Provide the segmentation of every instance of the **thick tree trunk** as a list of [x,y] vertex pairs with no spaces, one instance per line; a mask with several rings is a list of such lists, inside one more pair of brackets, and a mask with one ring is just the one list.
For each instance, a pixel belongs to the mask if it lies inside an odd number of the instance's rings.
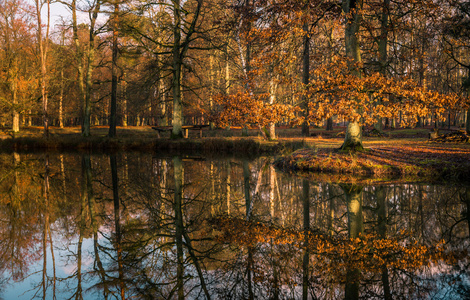
[[[345,36],[346,56],[351,59],[349,68],[352,73],[358,77],[362,77],[361,71],[358,67],[358,65],[361,61],[361,55],[359,41],[359,30],[362,17],[361,12],[363,0],[343,0],[342,5],[343,13],[346,15]],[[341,149],[346,150],[363,150],[362,141],[362,134],[360,124],[356,121],[350,121],[346,130],[345,139]]]
[[326,130],[328,131],[332,131],[333,129],[333,118],[331,117],[327,119]]
[[358,122],[349,122],[346,131],[345,135],[346,134],[344,142],[342,146],[341,145],[341,150],[345,150],[360,151],[364,149],[362,145],[362,129]]

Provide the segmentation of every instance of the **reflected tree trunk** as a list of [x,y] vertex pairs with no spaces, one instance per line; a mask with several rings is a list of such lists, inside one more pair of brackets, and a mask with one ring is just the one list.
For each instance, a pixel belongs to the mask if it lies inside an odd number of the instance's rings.
[[302,289],[302,300],[308,300],[309,275],[309,271],[308,273],[309,265],[309,258],[310,256],[308,244],[309,244],[310,220],[310,187],[309,182],[306,178],[302,180],[303,202],[303,218],[304,240],[304,249],[303,262],[302,267],[303,265]]
[[[244,188],[245,201],[246,213],[246,220],[250,220],[252,211],[252,200],[250,196],[250,181],[251,173],[249,168],[249,164],[247,160],[243,160],[243,166]],[[248,299],[254,299],[254,295],[252,281],[252,270],[254,261],[253,260],[253,248],[250,246],[248,246],[247,261],[247,267],[246,274],[247,272],[248,294]]]
[[47,274],[47,245],[49,225],[49,157],[46,153],[44,163],[45,170],[44,177],[43,193],[44,201],[44,220],[42,241],[43,253],[43,262],[42,279],[42,283],[43,299],[46,299],[47,281],[48,281]]
[[466,187],[465,190],[465,195],[466,213],[466,217],[468,228],[468,234],[470,238],[470,188],[468,187]]
[[[348,234],[351,239],[359,238],[363,233],[362,203],[362,186],[343,184],[341,186],[345,194],[347,203],[348,227]],[[348,267],[346,274],[345,299],[359,299],[359,290],[360,284],[359,280],[360,276],[360,269]]]
[[270,214],[272,219],[276,218],[275,217],[275,192],[276,178],[276,174],[274,166],[271,164],[270,163],[269,170],[269,190],[270,210]]
[[243,167],[244,187],[245,204],[246,214],[246,219],[249,220],[251,215],[252,207],[251,199],[250,194],[250,179],[251,173],[249,168],[249,164],[247,160],[243,160]]
[[[375,190],[375,194],[377,201],[377,219],[378,233],[380,238],[385,239],[387,234],[386,230],[387,222],[386,194],[385,190],[383,186],[377,186]],[[388,269],[386,263],[381,267],[382,273],[381,278],[383,286],[384,294],[384,300],[392,300],[392,295],[391,295],[389,278]]]
[[174,172],[175,190],[174,200],[175,222],[176,230],[175,234],[175,238],[177,254],[177,288],[178,299],[184,299],[184,284],[183,280],[184,272],[184,264],[183,241],[183,226],[182,205],[183,175],[183,170],[182,159],[179,157],[173,157]]
[[309,25],[306,20],[303,25],[303,44],[302,63],[303,67],[302,74],[302,81],[304,88],[304,93],[302,96],[302,103],[301,107],[302,111],[302,115],[304,118],[302,125],[302,136],[306,137],[310,135],[309,128],[309,99],[307,93],[307,87],[309,83],[310,79],[309,77],[310,73],[310,44]]
[[112,180],[113,199],[114,209],[115,240],[116,245],[115,246],[117,254],[118,270],[118,279],[121,299],[124,300],[125,298],[125,283],[123,267],[122,250],[121,240],[122,236],[121,234],[120,217],[120,209],[119,188],[119,184],[117,166],[117,161],[116,157],[113,153],[110,157],[110,161]]
[[230,215],[230,205],[231,197],[230,199],[231,187],[231,163],[232,162],[228,161],[227,166],[227,170],[226,189],[226,195],[227,211],[227,215]]

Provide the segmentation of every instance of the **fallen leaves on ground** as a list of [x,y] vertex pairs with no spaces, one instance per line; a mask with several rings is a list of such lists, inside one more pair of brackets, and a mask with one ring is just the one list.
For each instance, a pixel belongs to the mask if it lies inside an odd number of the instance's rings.
[[304,171],[325,173],[346,174],[374,177],[389,176],[418,176],[427,180],[443,179],[448,180],[468,180],[470,176],[470,150],[466,147],[444,147],[425,143],[418,145],[400,145],[394,146],[376,145],[363,152],[356,152],[344,153],[331,148],[315,149],[302,149],[276,160],[276,165],[281,169],[297,171]]

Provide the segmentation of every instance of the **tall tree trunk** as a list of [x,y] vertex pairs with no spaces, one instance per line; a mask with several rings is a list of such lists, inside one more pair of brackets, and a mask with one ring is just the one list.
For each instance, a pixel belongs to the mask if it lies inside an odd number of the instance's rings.
[[[85,85],[83,80],[84,72],[84,57],[79,38],[78,37],[78,30],[77,15],[76,0],[72,0],[71,6],[72,14],[72,21],[73,37],[75,48],[76,53],[77,69],[78,85],[79,95],[83,106],[86,101],[85,93]],[[82,119],[81,129],[82,135],[87,136],[89,135],[89,127],[85,129],[85,124]],[[84,113],[82,108],[82,118],[84,118]]]
[[108,137],[116,137],[117,113],[117,94],[118,78],[117,74],[118,70],[117,68],[118,44],[118,22],[119,4],[115,3],[114,12],[112,24],[112,35],[113,33],[112,40],[112,71],[111,94],[110,113],[109,124],[109,128]]
[[[269,100],[269,104],[272,105],[275,103],[276,99],[277,83],[276,83],[274,78],[271,78],[270,83],[269,81],[270,89],[269,88],[270,95]],[[268,125],[268,139],[271,140],[276,140],[275,124],[274,122],[270,122]]]
[[[343,12],[346,16],[345,35],[346,56],[350,59],[350,70],[355,76],[362,77],[361,71],[358,66],[361,62],[361,55],[359,41],[359,30],[362,17],[361,13],[363,0],[342,0],[342,8]],[[346,130],[345,139],[341,149],[346,150],[363,150],[362,141],[362,129],[358,121],[355,121],[350,121]]]
[[[210,72],[209,77],[210,75],[210,81],[209,85],[210,85],[209,91],[210,97],[209,102],[209,106],[211,114],[213,113],[214,105],[214,82],[215,78],[214,73],[214,56],[211,52],[209,55]],[[209,123],[211,131],[212,130],[214,129],[214,124],[211,120]]]
[[12,95],[13,101],[13,112],[12,110],[13,118],[12,129],[13,133],[16,133],[20,131],[20,115],[17,109],[18,102],[17,91],[17,78],[15,78],[11,84]]
[[[389,18],[390,0],[383,0],[381,19],[381,30],[379,42],[379,56],[380,72],[386,77],[388,62],[388,28]],[[382,122],[382,118],[378,117],[374,127],[378,132],[382,132],[383,130]]]
[[310,80],[309,76],[310,68],[310,38],[308,24],[306,20],[303,25],[303,47],[302,60],[303,66],[302,77],[302,81],[304,88],[304,93],[302,97],[302,106],[301,106],[303,117],[305,118],[302,124],[302,136],[306,137],[310,135],[309,128],[309,99],[307,93],[307,87]]
[[181,13],[180,0],[174,0],[173,5],[174,5],[173,18],[174,22],[173,27],[173,40],[172,67],[172,82],[173,104],[173,108],[172,129],[171,138],[176,139],[183,138],[183,133],[182,129],[183,123],[183,109],[181,95],[181,80],[182,58],[180,53],[181,49]]
[[59,127],[62,128],[64,127],[63,107],[64,91],[64,71],[62,67],[61,72],[61,81],[60,85],[59,104]]
[[48,138],[49,134],[48,113],[48,106],[47,83],[47,65],[46,65],[48,46],[49,39],[50,17],[50,5],[49,0],[46,0],[47,8],[47,15],[46,34],[43,41],[42,26],[42,21],[41,12],[42,4],[40,0],[36,0],[37,26],[38,26],[37,33],[38,42],[40,59],[41,65],[41,90],[43,115],[44,137]]

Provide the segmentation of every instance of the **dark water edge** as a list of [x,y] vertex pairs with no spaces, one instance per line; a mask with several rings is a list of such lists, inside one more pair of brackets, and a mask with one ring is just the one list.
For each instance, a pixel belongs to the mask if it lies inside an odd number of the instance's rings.
[[299,149],[313,146],[302,140],[294,140],[266,141],[260,138],[254,138],[250,137],[242,138],[220,138],[184,139],[174,140],[163,138],[159,139],[155,138],[135,139],[137,138],[113,138],[93,136],[87,138],[74,136],[69,138],[62,137],[58,138],[53,137],[48,139],[40,138],[13,138],[0,140],[0,153],[14,153],[12,152],[24,153],[36,152],[40,153],[45,151],[49,152],[60,153],[66,152],[71,153],[83,152],[88,153],[103,153],[129,151],[144,152],[160,152],[182,154],[227,155],[255,156],[263,154],[279,154],[291,152]]
[[128,298],[141,299],[401,299],[466,299],[470,288],[469,272],[470,188],[463,184],[433,184],[410,182],[382,182],[307,179],[280,172],[272,166],[273,158],[211,157],[196,155],[176,156],[172,153],[120,152],[111,154],[63,153],[24,153],[0,154],[0,280],[0,297],[7,299],[55,298],[114,299]]

